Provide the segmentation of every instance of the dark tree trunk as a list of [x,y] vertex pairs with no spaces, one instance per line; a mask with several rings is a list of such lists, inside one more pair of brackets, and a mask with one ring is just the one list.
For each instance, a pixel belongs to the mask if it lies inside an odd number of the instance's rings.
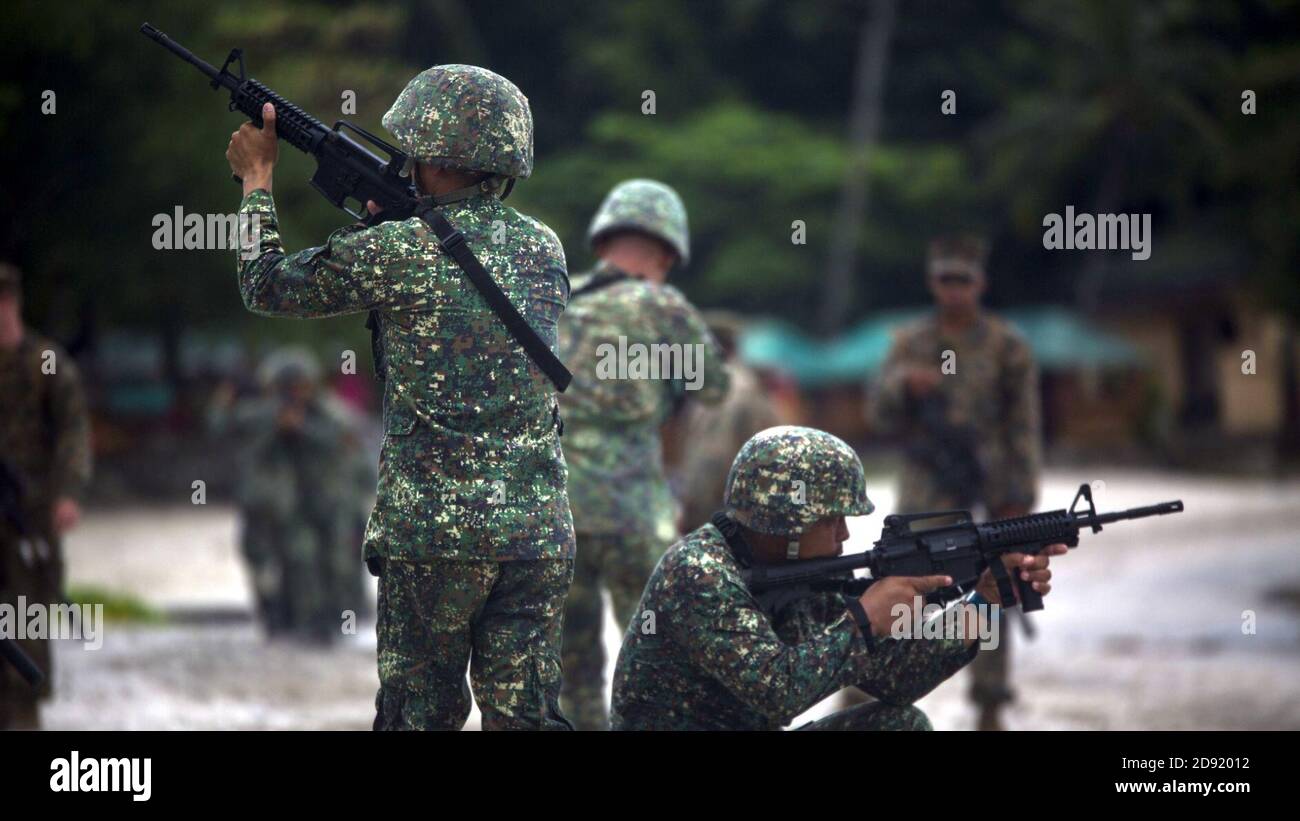
[[829,335],[841,329],[853,299],[853,279],[857,261],[858,240],[868,204],[868,161],[879,139],[882,103],[890,42],[895,25],[897,0],[871,0],[870,13],[862,26],[859,42],[850,127],[849,159],[833,232],[822,300],[818,317],[820,329]]

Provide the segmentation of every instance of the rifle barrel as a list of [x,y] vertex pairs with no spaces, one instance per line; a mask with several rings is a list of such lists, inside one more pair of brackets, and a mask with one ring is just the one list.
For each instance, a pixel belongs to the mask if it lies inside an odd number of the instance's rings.
[[1178,500],[1140,507],[1093,516],[1085,514],[1079,519],[1080,525],[1103,525],[1118,521],[1142,518],[1181,512],[1184,508],[1182,500]]
[[141,32],[179,57],[197,68],[210,78],[231,90],[234,90],[233,77],[228,81],[222,75],[220,71],[171,39],[166,34],[145,21],[140,28]]

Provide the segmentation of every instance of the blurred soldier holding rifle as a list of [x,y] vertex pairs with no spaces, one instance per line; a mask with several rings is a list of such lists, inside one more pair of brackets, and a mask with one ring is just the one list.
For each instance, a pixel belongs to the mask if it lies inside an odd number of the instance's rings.
[[[937,310],[898,330],[873,395],[873,416],[879,430],[900,435],[905,451],[897,511],[901,513],[983,507],[990,518],[1022,516],[1033,509],[1039,475],[1041,441],[1038,372],[1027,343],[1007,322],[981,309],[980,299],[986,288],[986,245],[979,238],[960,236],[935,239],[929,246],[926,280]],[[1001,729],[1000,708],[1015,698],[1008,682],[1010,630],[997,650],[980,654],[972,666],[971,698],[980,710],[978,726],[982,729]]]
[[[68,354],[58,345],[24,327],[21,311],[21,277],[17,268],[0,262],[0,502],[4,509],[0,517],[0,602],[16,606],[20,595],[30,604],[50,606],[63,601],[64,571],[61,538],[80,520],[80,498],[91,472],[90,425],[78,369]],[[33,729],[39,728],[39,702],[52,694],[51,650],[49,640],[30,639],[16,642],[45,676],[43,684],[34,690],[12,665],[0,664],[0,728]]]
[[262,394],[234,404],[227,391],[219,391],[209,415],[210,426],[218,433],[228,429],[238,438],[240,473],[236,494],[242,515],[242,543],[262,624],[270,636],[286,635],[325,644],[340,635],[341,611],[360,606],[355,597],[348,602],[348,582],[361,574],[359,546],[354,542],[349,498],[354,490],[353,455],[349,439],[351,421],[342,407],[324,394],[319,385],[319,365],[309,350],[291,346],[271,353],[259,368]]

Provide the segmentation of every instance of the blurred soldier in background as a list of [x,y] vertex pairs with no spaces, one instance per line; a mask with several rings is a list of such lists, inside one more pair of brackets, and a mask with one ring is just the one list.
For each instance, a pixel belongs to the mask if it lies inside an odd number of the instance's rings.
[[[58,345],[24,327],[21,312],[21,276],[17,268],[0,262],[0,408],[0,562],[0,602],[16,607],[18,596],[24,596],[28,604],[53,605],[63,602],[64,572],[61,537],[80,520],[79,499],[91,474],[90,426],[78,369],[68,354]],[[22,640],[20,644],[46,676],[40,690],[34,690],[7,665],[0,664],[0,729],[35,729],[39,727],[39,701],[50,696],[52,677],[50,640]]]
[[682,512],[678,530],[690,531],[709,520],[722,496],[732,461],[743,444],[755,433],[782,423],[777,410],[766,394],[756,372],[741,361],[737,348],[745,323],[741,316],[725,310],[704,311],[705,321],[723,351],[731,385],[726,400],[720,405],[710,406],[699,403],[688,403],[672,422],[675,457],[669,465],[674,491]]
[[[600,261],[593,270],[574,280],[570,306],[562,319],[560,333],[561,357],[574,372],[574,381],[562,400],[566,423],[564,450],[569,469],[569,492],[578,544],[577,566],[564,617],[564,708],[579,729],[607,728],[604,677],[602,586],[609,588],[618,624],[626,625],[656,560],[677,537],[674,504],[662,463],[660,428],[681,402],[692,399],[716,405],[727,392],[727,374],[720,351],[701,316],[677,289],[665,283],[670,269],[689,260],[687,219],[684,206],[673,188],[651,180],[628,180],[613,188],[597,211],[588,231],[589,244]],[[683,356],[700,351],[698,381],[689,388],[683,374],[660,374],[660,379],[611,376],[597,365],[612,351],[661,344],[679,345]]]
[[[1040,464],[1040,404],[1037,369],[1027,343],[1009,324],[981,309],[980,299],[986,287],[984,242],[969,236],[934,239],[928,250],[927,281],[938,310],[900,329],[883,366],[873,402],[874,421],[879,430],[900,435],[905,451],[897,513],[983,507],[988,516],[996,518],[1024,515],[1034,508]],[[972,666],[971,698],[980,709],[979,728],[1001,729],[1000,708],[1015,697],[1008,683],[1010,633],[1007,629],[997,650],[981,654]]]
[[354,537],[351,507],[355,489],[356,449],[349,419],[343,408],[320,391],[318,363],[309,351],[292,346],[271,353],[258,369],[262,395],[233,405],[229,391],[220,392],[210,414],[211,428],[218,433],[229,431],[239,439],[240,473],[236,495],[242,516],[242,547],[249,566],[260,618],[269,636],[285,635],[326,643],[339,634],[342,610],[359,608],[360,548]]
[[452,224],[470,251],[547,347],[553,348],[569,290],[564,250],[550,227],[503,204],[516,179],[529,177],[533,166],[533,120],[527,97],[505,77],[475,66],[443,64],[413,78],[381,120],[411,161],[410,174],[420,194],[420,210],[410,219],[340,228],[321,246],[289,254],[282,245],[271,189],[276,158],[275,111],[266,105],[263,130],[247,122],[232,138],[226,157],[245,187],[240,212],[260,219],[260,256],[240,263],[239,287],[246,307],[262,315],[304,318],[370,312],[378,375],[384,380],[384,433],[376,502],[366,530],[365,555],[370,571],[379,577],[377,729],[461,729],[472,710],[467,666],[484,729],[572,729],[559,708],[561,618],[573,570],[574,538],[567,496],[555,387],[439,242],[429,222],[433,208]]

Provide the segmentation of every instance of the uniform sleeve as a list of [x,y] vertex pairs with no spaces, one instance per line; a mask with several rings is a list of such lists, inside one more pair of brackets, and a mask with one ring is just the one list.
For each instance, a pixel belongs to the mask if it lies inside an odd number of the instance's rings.
[[55,446],[53,457],[52,486],[58,496],[80,497],[91,477],[92,465],[89,418],[79,370],[68,354],[63,353],[61,362],[55,370],[54,390],[51,399],[51,412]]
[[[872,656],[857,656],[858,662],[867,661],[861,668],[862,676],[853,682],[857,687],[879,701],[897,705],[908,705],[920,699],[972,660],[979,650],[978,643],[968,647],[961,639],[908,638],[876,637],[873,643]],[[846,598],[840,594],[826,594],[810,612],[814,619],[824,624],[833,624],[846,609]]]
[[919,700],[971,661],[980,649],[977,641],[969,646],[961,639],[915,638],[876,638],[876,650],[883,660],[884,675],[880,674],[879,667],[864,670],[864,677],[855,682],[860,689],[877,700],[890,704],[907,705]]
[[1028,345],[1018,337],[1014,337],[1008,348],[1001,376],[1003,380],[1002,391],[1004,410],[1004,424],[1001,431],[1006,459],[1004,470],[1007,499],[989,500],[993,507],[1015,506],[1027,510],[1034,506],[1041,459],[1041,420],[1038,369]]
[[677,386],[686,400],[699,402],[708,405],[718,405],[726,398],[730,385],[730,377],[721,348],[700,313],[677,290],[664,288],[669,297],[666,342],[695,346],[684,350],[700,350],[704,353],[696,363],[699,370],[692,379],[687,379]]
[[783,725],[836,691],[864,679],[875,681],[889,674],[887,655],[869,653],[857,627],[846,611],[799,643],[786,644],[775,632],[767,615],[757,605],[739,580],[730,577],[719,565],[715,569],[703,568],[672,597],[684,608],[661,622],[674,642],[686,649],[691,662],[751,708]]
[[305,318],[324,317],[381,309],[419,308],[430,285],[445,277],[450,288],[460,273],[453,259],[443,253],[430,257],[423,243],[415,243],[404,222],[392,221],[368,228],[356,224],[335,230],[324,245],[287,255],[282,245],[274,203],[269,192],[259,189],[248,194],[240,205],[240,215],[256,216],[257,257],[250,259],[239,258],[239,287],[246,308],[261,315]]
[[904,421],[907,400],[905,381],[905,372],[908,363],[904,351],[904,342],[901,335],[895,335],[883,365],[873,387],[870,404],[870,421],[877,431],[884,434],[897,434],[901,429]]

